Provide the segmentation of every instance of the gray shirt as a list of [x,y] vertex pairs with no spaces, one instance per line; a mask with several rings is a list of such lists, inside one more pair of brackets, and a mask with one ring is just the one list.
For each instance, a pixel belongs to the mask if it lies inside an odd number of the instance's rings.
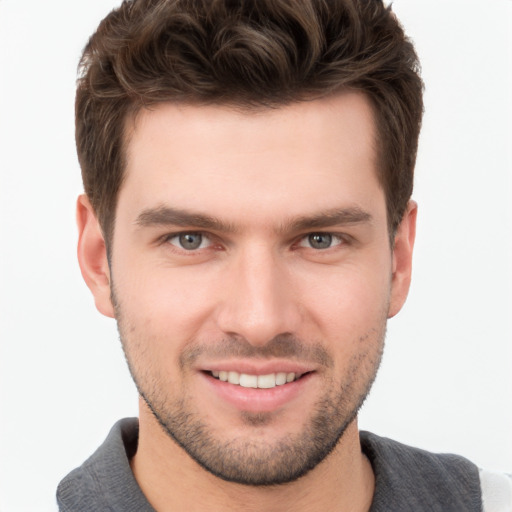
[[[367,432],[360,432],[362,450],[371,462],[375,476],[375,492],[370,512],[482,512],[482,501],[478,469],[474,464],[459,456],[446,454],[434,454],[398,443]],[[94,512],[105,511],[128,512],[155,512],[143,494],[132,473],[129,462],[137,450],[138,436],[138,419],[132,418],[122,420],[115,424],[105,441],[91,457],[62,480],[56,493],[60,512]]]

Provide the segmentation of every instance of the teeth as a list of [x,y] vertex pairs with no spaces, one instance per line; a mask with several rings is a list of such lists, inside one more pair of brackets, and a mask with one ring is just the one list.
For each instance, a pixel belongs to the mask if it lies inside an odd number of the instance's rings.
[[253,375],[240,373],[233,371],[211,371],[212,376],[222,381],[248,388],[254,388],[269,389],[292,382],[301,376],[291,372],[289,373],[281,372],[264,375]]
[[239,382],[240,386],[248,388],[257,388],[258,386],[258,378],[256,375],[240,374],[240,377]]
[[228,374],[228,382],[232,384],[236,384],[236,385],[240,384],[240,374],[236,372],[232,371],[231,370]]
[[275,381],[276,385],[282,385],[286,383],[287,381],[287,374],[283,372],[281,372],[276,374],[276,378]]
[[269,375],[264,375],[258,376],[257,380],[258,382],[258,388],[262,388],[267,389],[272,388],[276,386],[276,375],[274,374],[267,374]]

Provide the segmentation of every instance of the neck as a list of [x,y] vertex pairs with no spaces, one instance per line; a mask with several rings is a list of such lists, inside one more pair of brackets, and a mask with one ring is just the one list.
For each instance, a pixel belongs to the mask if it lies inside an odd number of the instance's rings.
[[344,510],[369,511],[374,491],[374,476],[370,463],[361,451],[357,422],[352,422],[331,454],[311,471],[297,481],[275,486],[248,486],[225,481],[211,474],[200,466],[178,445],[165,433],[151,413],[142,405],[140,409],[140,425],[138,449],[131,462],[135,478],[152,507],[159,512],[182,510],[197,512],[207,510],[228,512],[243,510],[250,512],[273,512],[322,510],[326,512]]

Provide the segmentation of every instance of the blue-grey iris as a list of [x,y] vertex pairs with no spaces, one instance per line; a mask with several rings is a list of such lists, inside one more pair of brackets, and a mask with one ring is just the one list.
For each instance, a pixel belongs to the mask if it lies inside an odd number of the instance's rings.
[[200,247],[202,242],[202,235],[197,233],[186,233],[179,236],[179,242],[182,247],[187,250],[194,250]]
[[326,249],[331,247],[332,241],[332,235],[328,233],[315,233],[308,236],[308,241],[312,248],[317,249]]

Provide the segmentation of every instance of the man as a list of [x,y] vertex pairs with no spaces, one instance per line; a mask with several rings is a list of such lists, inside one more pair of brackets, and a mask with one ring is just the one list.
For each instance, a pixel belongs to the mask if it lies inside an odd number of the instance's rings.
[[433,455],[357,430],[357,413],[369,391],[381,360],[387,319],[399,313],[409,289],[417,207],[410,199],[422,108],[422,87],[416,54],[390,10],[378,1],[189,1],[137,0],[124,3],[104,20],[84,51],[76,101],[77,145],[86,193],[78,200],[79,263],[100,313],[116,318],[128,364],[140,395],[140,418],[118,422],[99,451],[60,483],[57,497],[62,510],[394,510],[482,510],[482,496],[479,469],[462,457]]

